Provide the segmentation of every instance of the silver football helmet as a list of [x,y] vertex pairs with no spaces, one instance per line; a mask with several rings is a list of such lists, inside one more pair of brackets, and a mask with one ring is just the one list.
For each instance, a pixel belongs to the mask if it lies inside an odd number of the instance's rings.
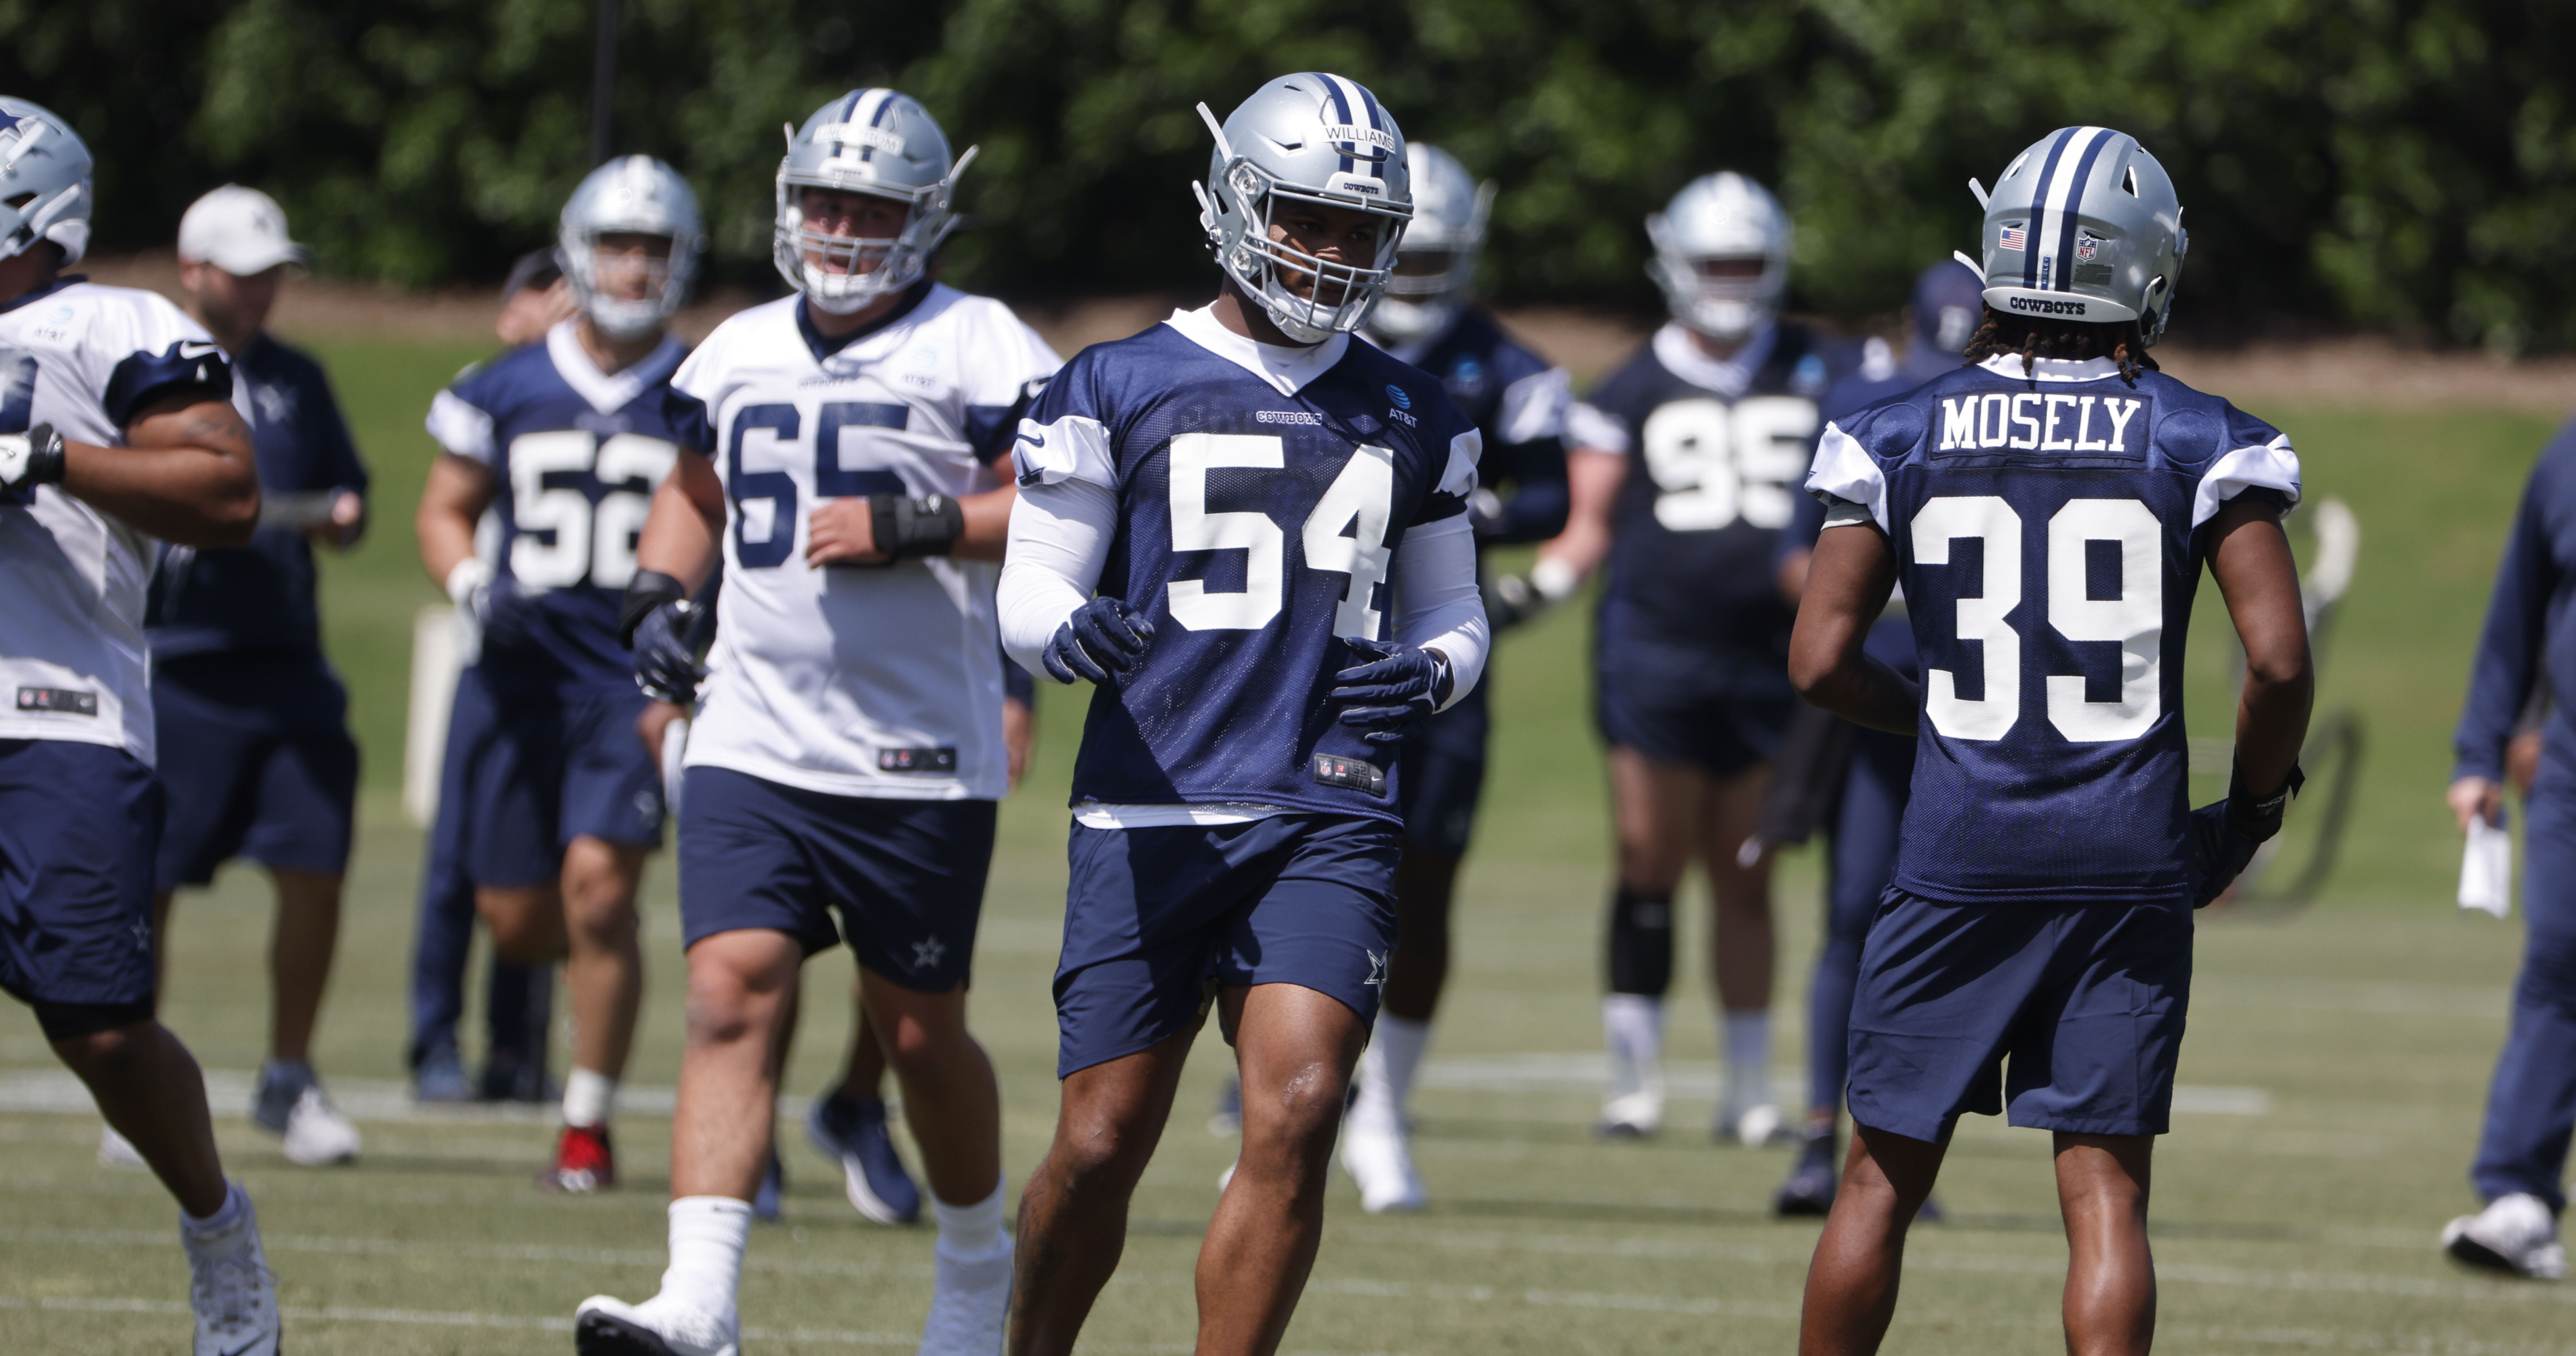
[[2162,166],[2129,135],[2098,126],[2059,129],[2023,151],[2009,164],[1991,195],[1972,179],[1971,188],[1985,209],[1982,231],[1983,301],[2002,313],[2055,316],[2091,323],[2137,321],[2145,344],[2152,346],[2164,331],[2187,242],[2175,188]]
[[[1309,345],[1360,328],[1385,289],[1414,207],[1406,145],[1394,119],[1364,86],[1326,73],[1302,73],[1273,79],[1247,99],[1220,126],[1204,103],[1197,108],[1216,139],[1206,183],[1192,185],[1201,203],[1201,224],[1218,263],[1292,341]],[[1364,263],[1331,263],[1270,238],[1273,215],[1283,198],[1362,211],[1376,219],[1379,230],[1373,257]],[[1310,283],[1303,297],[1290,288],[1282,275]]]
[[61,248],[65,266],[83,258],[89,238],[93,204],[92,159],[83,142],[60,117],[32,101],[0,95],[0,258],[15,257],[41,240],[51,240]]
[[[1650,215],[1645,226],[1656,253],[1648,271],[1665,293],[1672,316],[1686,326],[1720,340],[1735,341],[1750,337],[1775,316],[1786,288],[1792,241],[1791,219],[1772,194],[1747,176],[1730,171],[1700,177],[1683,187],[1662,213]],[[1703,275],[1698,265],[1719,260],[1759,260],[1759,274],[1737,277]]]
[[[1414,195],[1414,214],[1405,232],[1398,268],[1368,323],[1372,333],[1400,346],[1444,333],[1464,308],[1473,289],[1476,265],[1496,187],[1492,180],[1479,184],[1454,156],[1428,143],[1409,143],[1406,156]],[[1439,266],[1435,269],[1407,273],[1406,263],[1419,258]]]
[[[973,146],[952,161],[949,143],[938,124],[917,100],[890,89],[874,88],[847,93],[822,107],[799,129],[791,129],[776,181],[775,267],[816,308],[843,315],[914,284],[924,275],[930,258],[958,223],[951,209],[955,184],[978,152]],[[886,197],[908,205],[908,214],[900,233],[887,239],[840,236],[805,226],[800,191],[808,187]]]
[[[666,164],[645,155],[631,155],[599,165],[575,188],[560,217],[558,259],[578,304],[601,331],[617,339],[634,339],[658,330],[683,303],[698,266],[705,239],[698,204],[686,181]],[[607,296],[601,288],[597,245],[600,235],[626,233],[668,237],[671,243],[668,259],[647,261],[655,276],[642,300]]]

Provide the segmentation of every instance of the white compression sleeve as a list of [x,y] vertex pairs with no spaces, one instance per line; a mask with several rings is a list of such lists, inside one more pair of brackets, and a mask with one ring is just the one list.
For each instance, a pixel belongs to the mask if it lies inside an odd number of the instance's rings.
[[1478,583],[1476,543],[1465,513],[1409,530],[1393,556],[1389,571],[1399,609],[1394,633],[1402,643],[1425,649],[1438,649],[1448,657],[1454,681],[1447,706],[1463,698],[1479,681],[1491,637]]
[[1071,613],[1090,600],[1113,541],[1118,504],[1114,491],[1088,481],[1068,479],[1054,484],[1022,486],[1011,513],[1004,566],[999,581],[996,603],[1000,635],[1005,651],[1034,677],[1051,677],[1042,660],[1046,646]]

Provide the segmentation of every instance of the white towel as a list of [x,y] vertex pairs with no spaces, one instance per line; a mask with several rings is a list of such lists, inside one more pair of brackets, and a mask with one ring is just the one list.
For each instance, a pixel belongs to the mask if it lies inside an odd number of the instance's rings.
[[2467,834],[2457,902],[2463,910],[2480,910],[2502,920],[2509,916],[2512,872],[2512,839],[2506,819],[2500,812],[2498,822],[2491,825],[2482,818],[2472,818]]

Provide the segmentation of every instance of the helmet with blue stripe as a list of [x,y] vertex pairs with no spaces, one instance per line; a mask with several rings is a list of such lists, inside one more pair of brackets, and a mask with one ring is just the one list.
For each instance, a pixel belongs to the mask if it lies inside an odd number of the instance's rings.
[[[635,339],[658,330],[683,303],[694,276],[705,240],[698,204],[686,181],[669,166],[649,156],[632,155],[609,161],[593,170],[577,187],[561,213],[558,259],[578,303],[602,332],[619,339]],[[671,243],[667,259],[645,261],[653,275],[642,299],[611,297],[602,286],[597,244],[604,234],[631,234],[667,237]]]
[[[910,287],[924,275],[929,259],[958,223],[951,206],[955,184],[977,153],[973,146],[952,162],[949,142],[936,121],[916,99],[889,89],[875,88],[849,92],[818,109],[800,129],[792,129],[777,177],[773,259],[779,274],[811,304],[836,315],[855,312],[880,297]],[[893,238],[859,238],[813,229],[804,222],[802,190],[811,188],[884,197],[907,205],[904,225]]]
[[0,95],[0,259],[19,255],[41,240],[50,240],[62,249],[64,265],[80,261],[88,243],[93,203],[92,159],[83,142],[60,117],[32,101]]
[[[1775,316],[1786,290],[1792,245],[1791,218],[1770,191],[1744,174],[1728,171],[1701,177],[1684,186],[1663,211],[1648,217],[1645,227],[1656,254],[1647,271],[1665,293],[1671,315],[1686,326],[1722,341],[1748,339]],[[1745,261],[1759,265],[1753,272],[1717,272],[1705,266],[1721,262]]]
[[1414,198],[1414,214],[1405,232],[1399,265],[1369,323],[1371,333],[1401,345],[1445,333],[1464,307],[1473,289],[1478,258],[1495,192],[1493,181],[1479,182],[1454,156],[1428,143],[1409,143],[1407,157]]
[[2143,342],[2152,346],[2167,325],[2180,266],[2189,246],[2174,185],[2157,160],[2126,134],[2102,127],[2072,127],[2053,132],[2014,158],[1991,193],[1970,181],[1985,210],[1982,229],[1983,300],[1997,312],[2091,323],[2137,322]]
[[[1294,342],[1311,344],[1361,327],[1385,290],[1414,204],[1406,144],[1396,122],[1369,90],[1341,76],[1301,72],[1269,81],[1235,109],[1221,127],[1204,103],[1197,108],[1216,140],[1206,184],[1194,185],[1201,202],[1201,224],[1220,267]],[[1325,260],[1272,238],[1273,217],[1286,200],[1365,212],[1379,228],[1368,260],[1348,263]],[[1303,296],[1289,285],[1290,278],[1310,282]]]

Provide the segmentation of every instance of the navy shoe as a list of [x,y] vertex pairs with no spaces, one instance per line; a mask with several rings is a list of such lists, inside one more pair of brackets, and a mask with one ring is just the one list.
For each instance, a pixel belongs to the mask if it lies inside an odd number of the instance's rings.
[[887,1127],[885,1102],[875,1097],[843,1099],[837,1086],[813,1102],[806,1120],[807,1137],[817,1150],[842,1165],[848,1201],[867,1219],[889,1226],[909,1225],[919,1218],[922,1197],[897,1152]]
[[1775,1193],[1774,1213],[1782,1217],[1815,1217],[1829,1214],[1838,1186],[1836,1167],[1838,1140],[1834,1127],[1809,1128],[1801,1132],[1802,1146],[1795,1166]]
[[474,1100],[474,1088],[453,1045],[443,1045],[424,1050],[412,1071],[412,1092],[415,1102],[434,1104],[461,1103]]
[[783,1161],[774,1148],[752,1204],[753,1217],[758,1223],[778,1223],[782,1217],[782,1200],[784,1185]]

